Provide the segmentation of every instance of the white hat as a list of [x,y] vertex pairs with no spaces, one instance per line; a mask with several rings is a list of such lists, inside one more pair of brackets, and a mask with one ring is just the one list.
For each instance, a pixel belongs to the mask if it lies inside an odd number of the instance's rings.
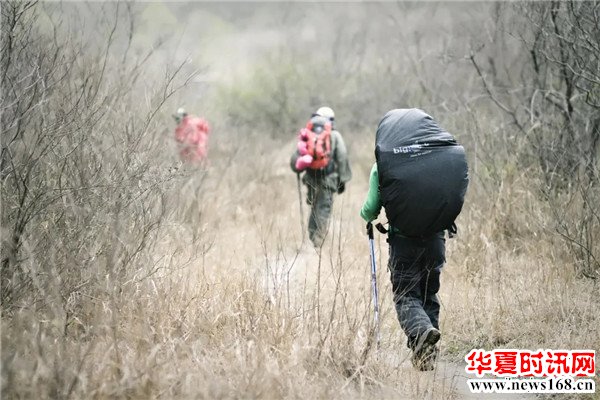
[[188,115],[184,108],[180,107],[181,108],[178,108],[176,112],[173,116],[177,123],[180,123],[184,117]]
[[323,106],[325,107],[320,107],[316,112],[315,114],[329,119],[331,121],[333,121],[335,117],[334,111],[329,107]]

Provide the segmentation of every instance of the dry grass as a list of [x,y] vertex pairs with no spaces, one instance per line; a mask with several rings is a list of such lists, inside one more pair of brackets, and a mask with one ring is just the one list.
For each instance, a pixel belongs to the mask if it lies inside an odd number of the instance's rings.
[[[300,229],[295,190],[295,177],[285,169],[285,149],[273,149],[271,158],[278,167],[257,164],[251,171],[259,179],[247,180],[248,169],[240,164],[224,169],[217,160],[207,173],[198,201],[182,191],[177,206],[191,213],[201,209],[206,218],[197,227],[172,226],[172,235],[158,244],[155,250],[181,248],[174,266],[191,259],[184,268],[162,272],[136,284],[127,284],[119,294],[107,300],[79,298],[79,315],[65,328],[65,316],[22,310],[3,320],[3,394],[8,398],[20,397],[133,398],[453,398],[453,383],[442,377],[442,371],[425,374],[412,371],[392,305],[386,268],[387,250],[382,237],[379,242],[382,313],[382,349],[376,353],[368,339],[371,325],[367,245],[357,213],[365,191],[367,165],[355,164],[355,178],[344,195],[337,197],[330,237],[320,255],[309,246],[300,247]],[[462,235],[448,243],[448,263],[444,270],[441,296],[444,359],[458,362],[470,348],[599,348],[597,286],[593,282],[576,278],[561,257],[560,249],[548,233],[531,225],[527,234],[508,241],[500,226],[531,215],[527,205],[534,200],[530,193],[517,191],[518,180],[492,198],[486,198],[474,183],[460,226]],[[213,246],[196,256],[186,244],[193,229],[204,229]],[[211,192],[226,201],[210,201]],[[538,203],[537,212],[542,217],[544,208]],[[187,190],[196,191],[192,181]]]

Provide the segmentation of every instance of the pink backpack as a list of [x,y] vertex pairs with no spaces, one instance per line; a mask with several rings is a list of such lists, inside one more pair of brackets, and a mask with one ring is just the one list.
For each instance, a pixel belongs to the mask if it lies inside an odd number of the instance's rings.
[[176,141],[181,145],[180,154],[183,159],[190,161],[199,161],[205,158],[207,153],[207,145],[210,128],[206,120],[202,118],[190,116],[186,116],[176,128],[175,135]]

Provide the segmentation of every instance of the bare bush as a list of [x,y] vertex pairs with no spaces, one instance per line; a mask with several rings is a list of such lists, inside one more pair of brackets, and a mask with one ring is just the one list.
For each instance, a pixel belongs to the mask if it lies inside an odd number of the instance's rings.
[[[518,42],[512,41],[511,52],[507,50],[505,39],[490,45],[490,49],[471,51],[470,59],[486,93],[497,107],[508,117],[508,121],[517,129],[527,146],[521,147],[519,153],[521,168],[538,167],[544,183],[536,188],[543,200],[549,203],[553,211],[554,229],[564,238],[576,261],[578,271],[595,279],[600,270],[599,253],[595,245],[600,234],[600,221],[598,217],[600,166],[598,159],[600,151],[600,103],[597,98],[600,85],[600,61],[598,49],[600,34],[597,4],[592,2],[549,2],[498,6],[496,10],[496,32],[510,31],[519,38]],[[500,33],[497,37],[506,38]],[[502,57],[504,62],[497,63]]]
[[[2,224],[7,230],[2,249],[2,306],[8,309],[17,304],[20,297],[59,291],[62,298],[67,299],[71,291],[88,281],[89,263],[97,265],[99,257],[104,259],[105,267],[118,274],[129,262],[120,265],[118,260],[133,259],[152,235],[159,220],[148,219],[149,208],[161,207],[150,194],[162,179],[152,175],[159,172],[131,150],[139,148],[143,153],[150,151],[145,137],[150,129],[154,110],[142,117],[127,106],[140,65],[127,66],[115,64],[108,54],[113,42],[116,23],[109,27],[109,38],[101,52],[89,54],[86,44],[72,36],[65,36],[57,31],[57,21],[52,21],[55,35],[45,35],[36,28],[40,18],[37,4],[14,2],[3,7],[3,30],[2,85],[4,94],[2,106],[2,187],[3,209]],[[109,251],[123,229],[134,229],[140,235],[133,243],[120,243],[121,250]],[[128,222],[122,220],[122,210],[136,207],[136,215]],[[165,85],[164,91],[155,98],[153,107],[158,108],[171,87]],[[74,282],[65,282],[61,280],[73,278]]]

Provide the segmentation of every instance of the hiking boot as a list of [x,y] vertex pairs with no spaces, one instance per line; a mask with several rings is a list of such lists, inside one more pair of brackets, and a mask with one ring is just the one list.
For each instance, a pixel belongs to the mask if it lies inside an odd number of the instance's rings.
[[440,339],[441,335],[440,331],[432,327],[425,331],[418,339],[417,343],[414,348],[411,361],[414,368],[421,371],[430,371],[434,369],[434,365],[439,351],[436,344]]
[[413,356],[413,367],[420,371],[430,371],[434,369],[438,354],[439,354],[439,349],[437,345],[435,345],[424,348],[422,354],[418,357]]

